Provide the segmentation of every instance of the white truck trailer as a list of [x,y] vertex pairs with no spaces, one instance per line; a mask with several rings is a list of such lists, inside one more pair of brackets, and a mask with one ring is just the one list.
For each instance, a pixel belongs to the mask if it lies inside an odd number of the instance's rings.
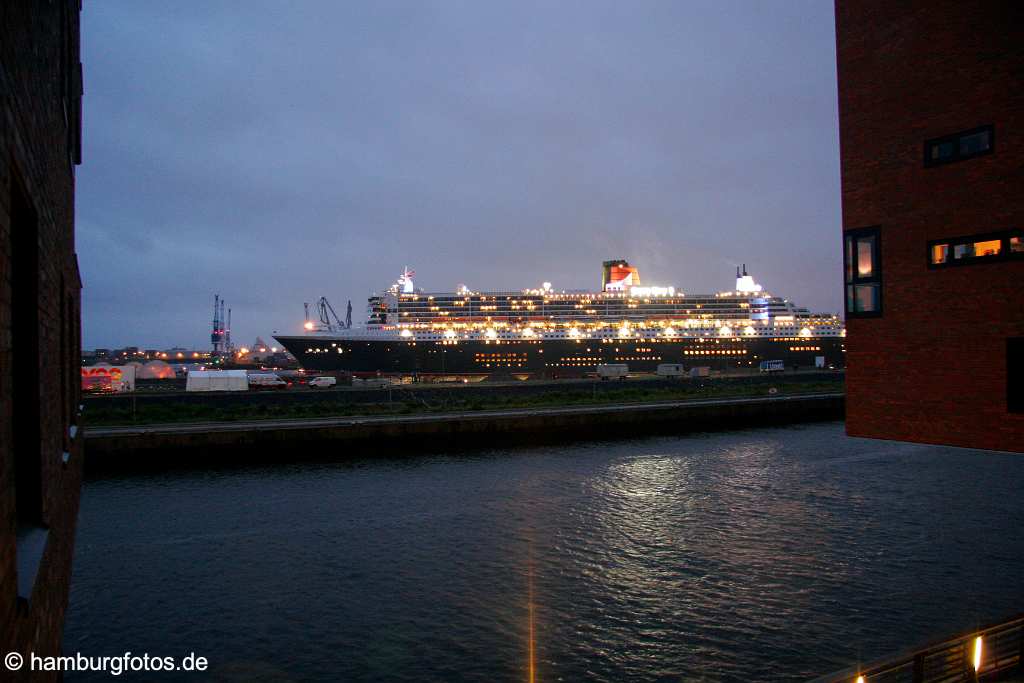
[[192,371],[188,373],[186,384],[186,391],[190,392],[197,391],[246,391],[249,387],[246,370],[217,370],[215,371]]
[[604,364],[596,366],[596,370],[598,377],[602,380],[616,379],[621,380],[625,380],[628,375],[628,365],[624,364]]
[[673,364],[660,364],[657,366],[656,373],[658,377],[671,378],[684,377],[686,374],[682,364]]

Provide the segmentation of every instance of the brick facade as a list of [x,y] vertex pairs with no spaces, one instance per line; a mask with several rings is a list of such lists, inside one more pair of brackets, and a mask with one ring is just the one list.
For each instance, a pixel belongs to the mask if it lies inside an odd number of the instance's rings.
[[[80,281],[74,244],[74,169],[80,158],[81,74],[79,60],[79,0],[5,0],[0,3],[0,654],[14,652],[59,655],[69,586],[82,468],[81,436],[77,433],[80,342]],[[30,545],[42,551],[38,561],[31,561]],[[28,680],[27,664],[20,674]],[[2,667],[1,679],[11,674]],[[31,680],[46,679],[37,672]]]
[[[882,315],[847,320],[847,432],[852,435],[1024,452],[1024,414],[1008,410],[1008,338],[1024,337],[1024,259],[996,259],[943,268],[929,268],[928,241],[1024,228],[1024,4],[1013,0],[836,0],[843,232],[877,226],[881,236]],[[925,141],[987,125],[994,126],[993,153],[935,166],[925,166]]]

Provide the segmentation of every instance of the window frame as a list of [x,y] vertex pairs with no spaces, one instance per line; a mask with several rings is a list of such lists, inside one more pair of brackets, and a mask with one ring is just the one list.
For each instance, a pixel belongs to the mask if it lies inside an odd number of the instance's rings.
[[[971,129],[961,131],[951,134],[929,139],[924,142],[923,153],[924,164],[925,168],[943,166],[948,164],[975,158],[993,153],[995,149],[994,125],[988,124]],[[986,131],[989,136],[989,147],[985,150],[965,155],[960,153],[960,140],[966,137],[978,134]],[[954,143],[954,154],[948,158],[935,160],[931,158],[930,153],[933,146],[948,142]]]
[[[974,234],[938,239],[928,240],[925,256],[928,268],[934,270],[988,263],[995,263],[1024,259],[1024,252],[1012,252],[1010,248],[1010,239],[1014,237],[1024,240],[1024,228]],[[953,248],[957,245],[999,240],[1001,244],[1000,253],[996,255],[978,256],[971,256],[958,259],[952,258]],[[948,245],[950,257],[944,262],[935,264],[932,259],[932,251],[934,247],[940,245]]]
[[1007,388],[1006,392],[1007,412],[1016,414],[1024,413],[1024,356],[1024,337],[1007,337],[1006,342],[1006,373]]
[[[871,226],[843,231],[843,242],[842,246],[843,260],[843,293],[844,309],[846,318],[874,318],[881,317],[884,309],[883,300],[883,274],[882,267],[881,226]],[[852,256],[854,260],[851,264],[847,262],[847,242],[852,239],[855,245],[863,237],[873,237],[872,264],[872,274],[868,276],[862,276],[858,274],[856,266],[856,246]],[[877,285],[877,306],[875,310],[869,311],[862,311],[850,310],[850,300],[847,294],[847,288],[870,284]],[[847,280],[847,272],[851,274]],[[854,295],[854,303],[857,301]]]

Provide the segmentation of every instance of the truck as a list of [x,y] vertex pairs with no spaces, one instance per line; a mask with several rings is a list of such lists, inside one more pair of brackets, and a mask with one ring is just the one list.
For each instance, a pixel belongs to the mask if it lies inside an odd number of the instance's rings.
[[683,377],[685,376],[685,371],[682,364],[658,364],[656,371],[657,377],[664,377],[668,378]]
[[765,360],[760,362],[759,368],[761,373],[770,373],[783,372],[785,369],[785,365],[783,360]]
[[710,377],[711,371],[710,366],[698,366],[690,368],[689,376],[693,378],[702,377]]
[[227,370],[199,371],[195,370],[188,373],[186,383],[186,391],[190,392],[197,391],[245,391],[249,387],[246,370]]
[[612,379],[626,380],[628,374],[628,365],[624,364],[601,364],[596,367],[597,375],[602,381]]

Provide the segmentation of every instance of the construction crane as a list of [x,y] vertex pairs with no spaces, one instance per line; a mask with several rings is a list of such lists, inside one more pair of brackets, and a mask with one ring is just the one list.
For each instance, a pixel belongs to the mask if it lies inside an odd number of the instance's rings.
[[223,315],[223,303],[218,294],[215,294],[211,336],[212,350],[214,355],[219,355],[223,348],[223,338],[224,332],[222,323]]

